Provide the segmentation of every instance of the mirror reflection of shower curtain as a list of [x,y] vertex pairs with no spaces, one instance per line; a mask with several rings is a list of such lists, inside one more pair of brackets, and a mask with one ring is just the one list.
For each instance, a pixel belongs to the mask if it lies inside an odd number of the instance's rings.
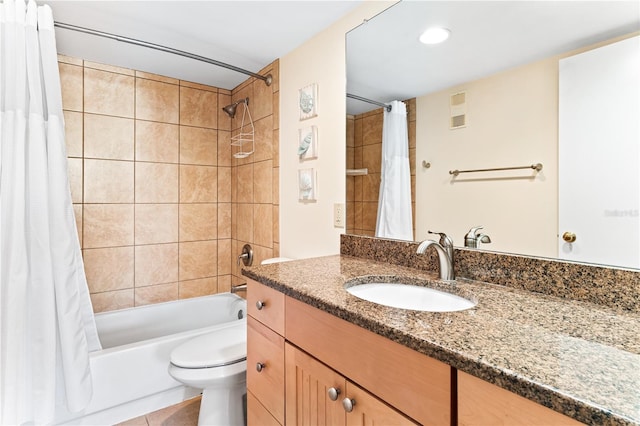
[[27,6],[23,0],[4,0],[0,6],[0,88],[0,280],[0,424],[50,424],[54,419],[56,403],[65,402],[68,410],[74,412],[83,409],[91,399],[92,389],[88,351],[100,348],[77,235],[68,179],[61,91],[52,15],[49,6],[38,7],[33,0]]
[[382,148],[381,177],[378,210],[375,236],[379,237],[413,241],[413,233],[411,199],[411,182],[409,156],[407,118],[406,105],[400,101],[394,101],[390,103],[393,109],[389,112],[384,109]]

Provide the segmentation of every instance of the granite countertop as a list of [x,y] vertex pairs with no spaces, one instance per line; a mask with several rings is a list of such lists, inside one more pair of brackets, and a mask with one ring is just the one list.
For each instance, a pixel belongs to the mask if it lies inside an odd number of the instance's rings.
[[[640,425],[640,313],[625,312],[586,302],[568,300],[507,287],[458,278],[455,284],[439,282],[435,274],[414,269],[342,255],[336,255],[254,267],[243,270],[243,274],[285,294],[448,364],[455,368],[481,378],[587,424]],[[477,301],[476,307],[464,311],[440,313],[412,311],[381,306],[353,296],[343,289],[346,282],[361,276],[385,277],[399,276],[428,281],[430,285]]]

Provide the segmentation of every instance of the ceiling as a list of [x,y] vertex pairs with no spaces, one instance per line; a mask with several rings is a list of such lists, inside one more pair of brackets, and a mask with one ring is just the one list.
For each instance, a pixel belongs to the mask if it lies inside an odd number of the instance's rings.
[[[38,2],[52,6],[55,21],[87,28],[177,49],[256,72],[276,59],[284,56],[359,5],[360,0],[324,1],[85,1],[50,0]],[[57,48],[59,53],[96,62],[119,66],[228,89],[232,89],[245,80],[246,75],[202,62],[168,53],[56,27]]]
[[[549,1],[402,1],[347,34],[347,91],[352,94],[381,102],[407,99],[441,90],[521,65],[621,35],[640,30],[640,1]],[[443,26],[451,31],[450,39],[441,44],[428,46],[419,43],[418,38],[423,31],[432,26]],[[379,107],[348,98],[347,108],[348,114],[359,114]]]

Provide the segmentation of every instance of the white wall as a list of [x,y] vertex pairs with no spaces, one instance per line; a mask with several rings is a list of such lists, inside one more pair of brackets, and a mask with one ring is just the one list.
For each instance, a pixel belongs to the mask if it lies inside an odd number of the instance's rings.
[[[333,223],[333,203],[344,203],[346,196],[345,181],[346,147],[346,98],[345,33],[392,5],[396,1],[365,1],[362,5],[321,33],[280,59],[280,255],[298,259],[339,253],[340,234],[345,232],[345,228],[334,228]],[[296,153],[299,129],[312,125],[318,126],[319,154],[317,160],[300,162]],[[318,194],[316,203],[302,203],[298,201],[297,171],[303,168],[313,168],[317,171]],[[312,83],[318,83],[318,117],[299,122],[298,90]]]

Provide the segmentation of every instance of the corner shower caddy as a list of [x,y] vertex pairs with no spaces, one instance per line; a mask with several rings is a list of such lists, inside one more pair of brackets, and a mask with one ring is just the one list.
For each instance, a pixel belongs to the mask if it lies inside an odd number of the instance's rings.
[[[231,137],[231,146],[235,146],[239,147],[238,151],[232,155],[236,158],[245,158],[255,152],[255,130],[251,115],[248,106],[249,102],[249,98],[245,98],[244,102],[242,102],[244,105],[243,113],[239,133]],[[245,121],[248,117],[248,124],[245,126]]]

